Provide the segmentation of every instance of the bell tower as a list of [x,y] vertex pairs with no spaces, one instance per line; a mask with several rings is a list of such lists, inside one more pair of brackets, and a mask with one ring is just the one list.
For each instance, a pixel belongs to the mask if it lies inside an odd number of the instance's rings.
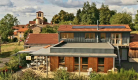
[[[36,11],[36,23],[41,24],[43,24],[43,19],[44,13],[42,11],[38,11],[37,13]],[[37,23],[37,21],[38,21],[38,22]]]

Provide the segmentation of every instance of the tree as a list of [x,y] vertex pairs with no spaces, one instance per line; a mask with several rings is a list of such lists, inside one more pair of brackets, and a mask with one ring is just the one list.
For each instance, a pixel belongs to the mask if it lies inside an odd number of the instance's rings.
[[66,12],[63,10],[61,10],[58,14],[54,15],[52,19],[52,23],[56,23],[57,24],[61,22],[68,21],[73,21],[74,17],[74,15],[75,14]]
[[42,32],[40,33],[56,33],[57,32],[56,28],[52,27],[48,25],[47,26],[42,28]]
[[134,28],[138,31],[138,13],[137,15],[136,13],[134,22],[135,24]]
[[124,12],[120,13],[117,13],[111,17],[110,22],[112,24],[130,24],[132,22],[132,18],[131,14]]
[[8,40],[8,36],[9,36],[13,35],[13,31],[12,27],[15,25],[18,25],[19,23],[18,19],[12,15],[11,14],[7,14],[4,16],[5,17],[1,19],[0,22],[0,33],[2,37],[2,41],[7,42]]
[[75,18],[73,22],[75,23],[73,24],[81,24],[79,23],[84,24],[96,24],[98,19],[99,19],[99,12],[97,8],[95,3],[93,3],[90,5],[88,1],[86,3],[85,1],[82,11],[80,9],[78,10]]
[[110,19],[112,16],[113,15],[117,12],[113,11],[110,11],[108,7],[108,5],[106,5],[102,4],[100,9],[99,10],[99,14],[100,14],[99,18],[100,24],[110,24]]
[[29,29],[26,31],[25,31],[24,35],[24,39],[26,39],[29,33],[33,33],[33,30]]

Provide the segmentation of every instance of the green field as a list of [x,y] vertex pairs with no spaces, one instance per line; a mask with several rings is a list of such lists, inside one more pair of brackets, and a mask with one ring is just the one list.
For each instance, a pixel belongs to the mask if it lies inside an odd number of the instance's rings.
[[19,46],[17,42],[16,43],[12,43],[4,44],[1,45],[1,49],[2,53],[0,54],[0,58],[10,57],[10,55],[11,55],[19,51],[19,50],[23,50],[25,48],[23,47],[24,43],[22,41]]

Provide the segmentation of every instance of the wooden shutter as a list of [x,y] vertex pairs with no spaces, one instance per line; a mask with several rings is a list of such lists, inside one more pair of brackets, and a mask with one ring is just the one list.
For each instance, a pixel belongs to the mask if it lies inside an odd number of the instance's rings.
[[50,70],[52,71],[56,70],[59,66],[59,57],[52,57],[54,56],[50,57]]
[[104,72],[107,72],[108,70],[113,68],[113,58],[104,58]]
[[93,71],[97,72],[98,70],[98,58],[96,57],[89,57],[88,60],[88,68],[92,68],[93,70]]
[[72,72],[74,71],[74,57],[65,57],[65,66],[67,67],[67,71]]

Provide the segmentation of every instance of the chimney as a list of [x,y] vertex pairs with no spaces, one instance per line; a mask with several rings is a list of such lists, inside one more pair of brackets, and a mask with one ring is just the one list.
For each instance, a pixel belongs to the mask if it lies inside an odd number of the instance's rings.
[[97,19],[97,30],[99,30],[99,22],[98,24],[99,21]]

